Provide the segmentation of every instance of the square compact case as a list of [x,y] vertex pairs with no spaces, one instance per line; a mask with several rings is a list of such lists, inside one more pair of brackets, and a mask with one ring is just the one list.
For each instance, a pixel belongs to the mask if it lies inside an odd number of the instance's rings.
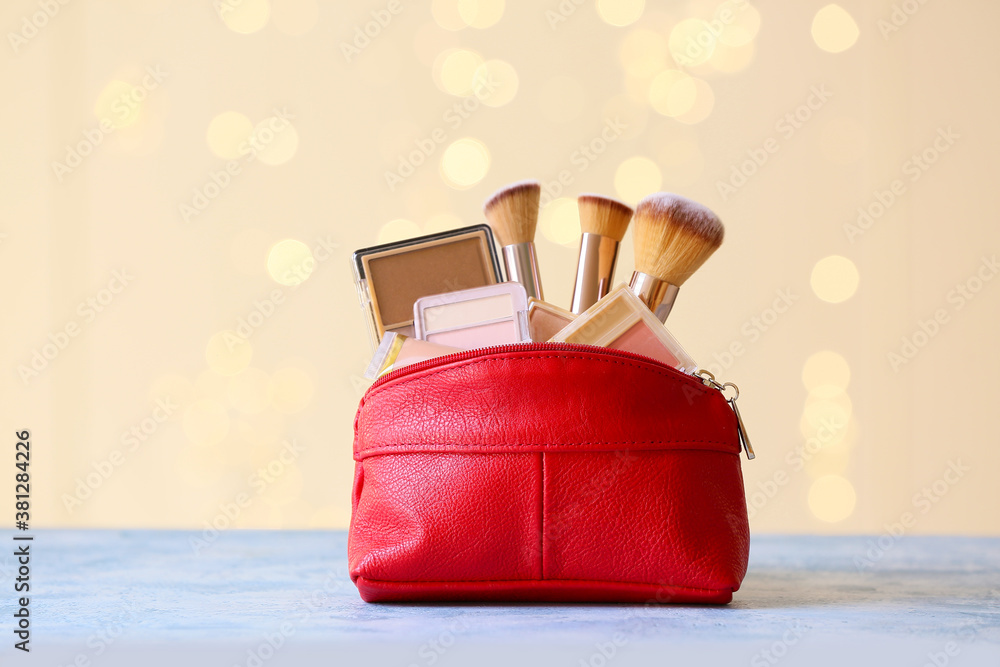
[[362,307],[366,312],[372,347],[377,347],[384,333],[389,331],[413,337],[413,304],[421,297],[496,284],[502,279],[491,229],[486,225],[477,225],[362,249],[354,252],[352,263],[356,285]]
[[527,319],[527,294],[523,285],[514,281],[489,286],[452,292],[418,299],[414,305],[414,325],[416,338],[433,343],[466,349],[480,348],[529,341]]

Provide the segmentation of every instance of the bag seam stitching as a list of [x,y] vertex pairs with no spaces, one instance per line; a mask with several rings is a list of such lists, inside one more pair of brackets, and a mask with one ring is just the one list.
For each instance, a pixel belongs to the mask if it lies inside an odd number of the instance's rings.
[[613,585],[618,586],[643,587],[660,586],[681,590],[712,592],[735,590],[731,587],[715,588],[706,588],[678,585],[641,582],[626,582],[610,580],[575,578],[537,579],[484,579],[424,580],[417,581],[409,580],[392,580],[374,579],[360,575],[359,576],[364,582],[373,583],[416,585],[426,584],[431,585],[467,583],[489,583],[493,584],[514,583],[564,582],[582,582]]

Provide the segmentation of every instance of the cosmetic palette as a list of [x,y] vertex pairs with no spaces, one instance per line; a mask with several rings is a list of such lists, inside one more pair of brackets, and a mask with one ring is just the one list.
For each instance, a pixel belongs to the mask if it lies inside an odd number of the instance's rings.
[[492,285],[501,281],[500,269],[491,229],[486,225],[477,225],[358,250],[352,255],[355,281],[362,307],[366,311],[372,346],[376,348],[387,330],[407,336],[414,336],[413,320],[414,304],[421,297]]
[[440,345],[409,337],[393,332],[386,332],[363,376],[369,379],[376,379],[382,375],[392,371],[414,363],[462,351],[462,349]]
[[527,294],[523,284],[512,282],[498,284],[419,298],[413,306],[413,315],[416,338],[440,345],[469,349],[530,341],[527,317]]
[[556,341],[592,345],[622,350],[646,356],[688,373],[696,373],[698,369],[696,364],[648,307],[637,297],[627,285],[622,284],[581,314],[571,323],[550,339]]
[[529,297],[528,314],[529,329],[531,340],[535,342],[543,342],[548,341],[577,317],[574,313],[547,302]]

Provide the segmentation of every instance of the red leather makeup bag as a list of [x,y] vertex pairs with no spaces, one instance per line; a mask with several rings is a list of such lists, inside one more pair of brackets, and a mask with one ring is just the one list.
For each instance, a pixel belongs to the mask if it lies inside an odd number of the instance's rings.
[[350,575],[365,601],[550,601],[728,603],[745,575],[750,546],[736,415],[719,389],[648,358],[614,350],[567,344],[538,343],[470,351],[429,360],[393,371],[373,384],[362,399],[355,420],[354,456],[356,464],[348,548]]

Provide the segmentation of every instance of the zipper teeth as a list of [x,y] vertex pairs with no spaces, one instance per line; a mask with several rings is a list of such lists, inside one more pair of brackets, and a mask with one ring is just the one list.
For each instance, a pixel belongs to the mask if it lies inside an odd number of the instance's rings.
[[369,387],[368,392],[399,377],[437,366],[462,361],[476,357],[513,352],[566,351],[581,351],[644,361],[668,370],[682,377],[702,385],[697,376],[689,374],[644,355],[605,347],[558,342],[536,342],[528,343],[508,344],[462,351],[411,364],[394,370],[379,378]]

